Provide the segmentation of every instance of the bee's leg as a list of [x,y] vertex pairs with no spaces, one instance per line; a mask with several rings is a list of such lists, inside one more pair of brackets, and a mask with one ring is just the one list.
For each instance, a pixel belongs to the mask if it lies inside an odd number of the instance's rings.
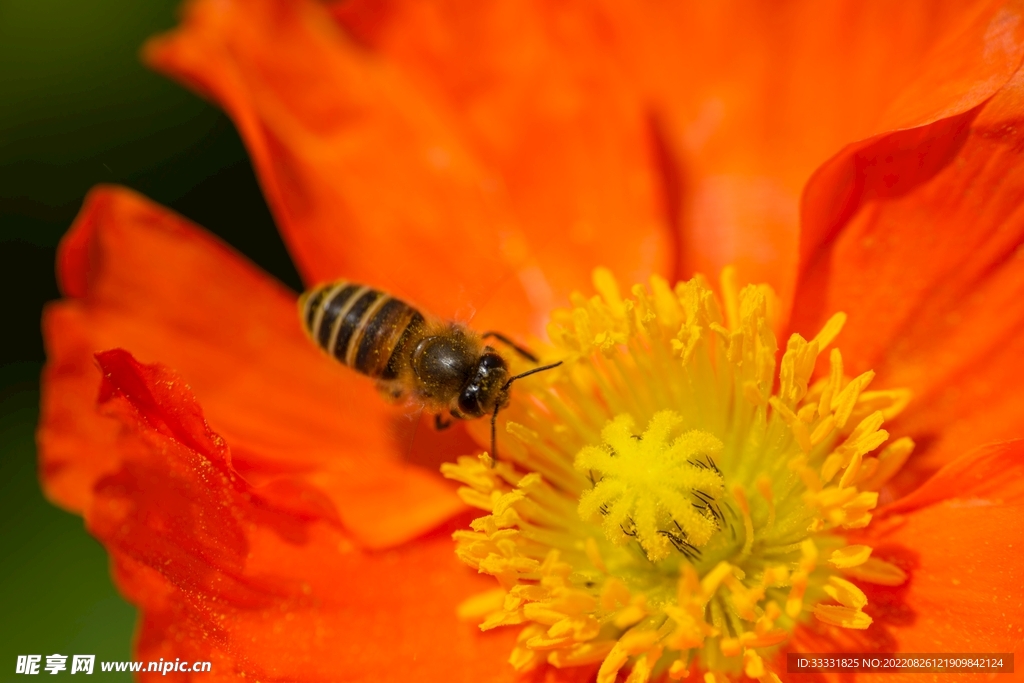
[[539,362],[538,358],[533,354],[524,348],[520,346],[499,332],[490,331],[483,333],[482,338],[492,337],[500,341],[514,349],[519,354],[526,359],[535,364]]
[[496,421],[498,413],[501,407],[501,400],[496,405],[492,414],[491,419],[490,432],[491,430],[491,450],[490,454],[491,460],[491,468],[496,467],[498,460],[496,440]]
[[452,425],[453,421],[449,419],[445,421],[441,414],[434,414],[434,426],[437,431],[442,431],[448,428]]
[[392,403],[402,403],[407,397],[407,393],[401,382],[395,381],[377,381],[377,388],[381,395],[387,400]]

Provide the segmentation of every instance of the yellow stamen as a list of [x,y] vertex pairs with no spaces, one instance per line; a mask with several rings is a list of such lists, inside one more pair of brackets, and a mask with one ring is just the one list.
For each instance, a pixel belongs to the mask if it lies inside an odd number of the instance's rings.
[[868,559],[872,551],[872,547],[861,545],[851,545],[837,550],[833,552],[829,559],[829,563],[833,566],[842,569],[854,567],[864,564]]
[[870,558],[861,565],[847,569],[844,573],[849,576],[865,582],[881,585],[892,586],[902,585],[906,580],[907,576],[905,571],[890,563],[874,558]]
[[830,350],[828,375],[814,382],[819,356],[839,335],[846,317],[836,313],[810,341],[793,334],[780,359],[774,332],[774,295],[766,286],[739,287],[735,271],[726,268],[721,277],[722,306],[700,276],[673,288],[658,277],[624,295],[609,271],[595,272],[596,297],[572,296],[573,309],[554,313],[548,333],[555,347],[544,356],[566,361],[558,370],[522,379],[501,419],[509,444],[496,467],[487,456],[461,458],[441,471],[464,485],[459,493],[466,502],[489,513],[455,535],[458,556],[471,567],[496,577],[499,588],[462,604],[461,616],[480,619],[484,629],[515,625],[521,630],[509,661],[518,670],[600,664],[596,680],[609,683],[628,670],[627,682],[642,683],[665,675],[677,681],[697,668],[708,682],[745,677],[778,682],[767,661],[797,628],[812,618],[836,626],[861,630],[870,624],[866,597],[854,580],[894,586],[907,578],[901,568],[873,557],[869,546],[848,544],[843,533],[870,524],[880,486],[899,470],[913,446],[906,438],[875,454],[889,436],[881,425],[905,406],[909,395],[903,390],[867,391],[873,372],[848,379],[839,350]]

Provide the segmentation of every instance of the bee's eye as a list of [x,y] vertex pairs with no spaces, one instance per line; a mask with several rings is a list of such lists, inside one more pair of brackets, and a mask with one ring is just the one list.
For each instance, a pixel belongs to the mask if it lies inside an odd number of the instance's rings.
[[501,356],[495,353],[485,353],[479,358],[470,381],[463,387],[458,400],[459,411],[470,417],[480,417],[487,413],[493,408],[501,387],[508,375],[507,364]]
[[490,375],[489,371],[500,370],[507,370],[507,365],[504,359],[496,353],[485,353],[480,359],[478,366],[478,373],[482,374],[486,373]]
[[486,412],[480,404],[481,392],[481,388],[479,382],[473,382],[463,388],[458,400],[458,407],[460,412],[467,417],[480,417]]

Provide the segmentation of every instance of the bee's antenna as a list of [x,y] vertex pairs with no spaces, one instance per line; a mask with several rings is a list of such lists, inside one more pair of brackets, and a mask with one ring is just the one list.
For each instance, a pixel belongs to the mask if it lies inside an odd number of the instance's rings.
[[535,364],[539,362],[539,359],[532,353],[523,347],[517,344],[506,336],[498,332],[491,331],[481,334],[482,338],[493,337],[504,343],[516,351],[522,357]]
[[492,466],[496,465],[498,459],[496,441],[496,419],[499,411],[503,405],[513,382],[524,377],[560,366],[564,362],[560,361],[555,363],[535,368],[510,378],[503,386],[499,394],[500,398],[496,403],[491,420],[491,450]]

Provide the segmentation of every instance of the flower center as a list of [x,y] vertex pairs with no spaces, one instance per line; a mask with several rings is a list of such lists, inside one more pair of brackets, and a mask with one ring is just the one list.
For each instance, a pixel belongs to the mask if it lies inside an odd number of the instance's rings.
[[559,667],[598,665],[598,683],[612,683],[622,668],[630,668],[629,683],[640,683],[664,674],[677,679],[699,670],[709,682],[744,675],[774,681],[770,658],[801,623],[813,618],[835,626],[863,629],[871,623],[864,594],[851,579],[897,586],[906,579],[901,569],[871,556],[872,548],[848,543],[844,531],[869,525],[880,487],[900,468],[914,445],[905,437],[876,452],[889,436],[880,425],[907,405],[907,391],[866,391],[874,373],[847,378],[838,349],[830,351],[828,376],[810,384],[818,357],[841,330],[845,317],[837,313],[810,342],[795,334],[789,339],[776,376],[777,345],[772,326],[774,295],[766,285],[737,289],[732,270],[722,276],[722,305],[700,276],[673,289],[656,277],[624,299],[610,273],[599,269],[594,276],[599,298],[573,297],[573,310],[556,312],[548,332],[564,368],[525,379],[503,415],[509,435],[497,466],[486,455],[443,466],[444,475],[463,483],[462,499],[488,513],[455,535],[458,556],[469,565],[496,578],[500,588],[466,602],[460,611],[468,618],[482,618],[482,629],[516,625],[522,629],[509,661],[521,671],[546,663]]

